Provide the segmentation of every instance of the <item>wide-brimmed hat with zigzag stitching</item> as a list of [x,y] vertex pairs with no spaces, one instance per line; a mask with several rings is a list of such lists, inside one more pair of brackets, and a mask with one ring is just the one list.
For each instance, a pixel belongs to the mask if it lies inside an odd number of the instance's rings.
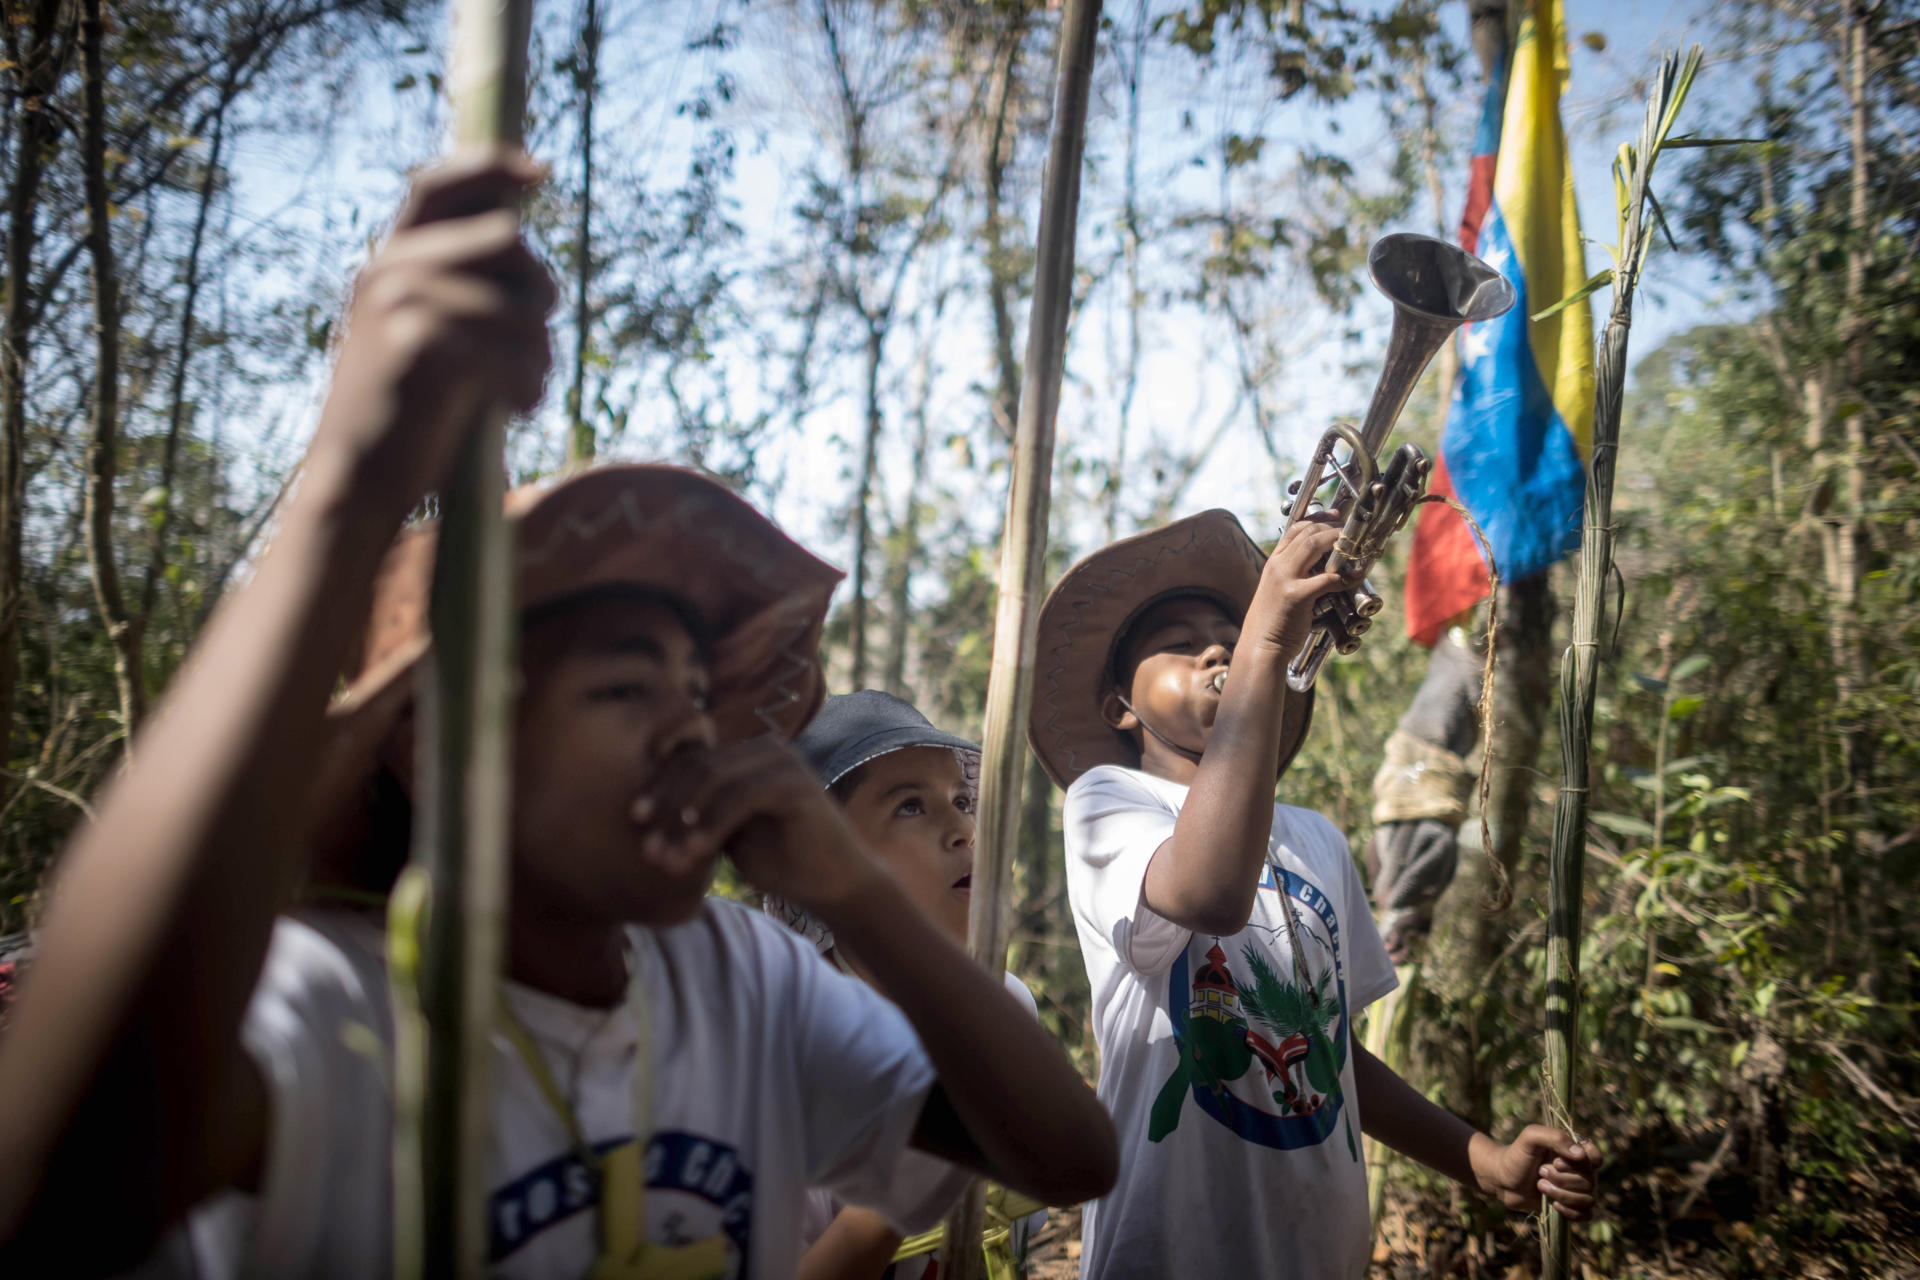
[[[1104,764],[1138,765],[1138,752],[1131,738],[1112,727],[1101,714],[1116,647],[1131,625],[1153,605],[1175,596],[1200,596],[1216,600],[1234,619],[1243,619],[1252,602],[1267,557],[1231,513],[1216,508],[1116,542],[1085,557],[1066,572],[1044,601],[1037,629],[1035,686],[1029,722],[1029,742],[1049,777],[1064,789],[1090,768]],[[1288,696],[1284,707],[1278,770],[1283,772],[1303,743],[1311,723],[1313,694]]]
[[[817,649],[830,597],[842,574],[801,547],[738,495],[698,471],[658,464],[618,464],[580,471],[554,482],[517,488],[505,500],[518,551],[517,606],[521,613],[598,589],[625,586],[660,592],[691,605],[706,631],[712,713],[720,741],[734,741],[770,730],[791,739],[817,710],[825,693]],[[366,630],[348,668],[357,672],[328,711],[343,732],[376,748],[411,696],[414,672],[430,644],[427,615],[438,527],[430,521],[405,530],[391,548],[376,580]]]

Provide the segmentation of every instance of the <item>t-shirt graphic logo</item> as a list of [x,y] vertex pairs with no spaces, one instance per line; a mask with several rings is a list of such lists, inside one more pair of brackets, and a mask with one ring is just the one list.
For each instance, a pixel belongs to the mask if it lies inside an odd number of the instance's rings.
[[[1340,961],[1338,920],[1326,895],[1301,877],[1269,864],[1261,888],[1280,890],[1279,911],[1296,910],[1301,943],[1310,954],[1291,962],[1283,929],[1272,929],[1256,914],[1238,951],[1239,973],[1216,937],[1198,967],[1190,969],[1192,945],[1178,957],[1169,976],[1168,1009],[1179,1059],[1151,1108],[1148,1137],[1158,1143],[1178,1127],[1189,1093],[1202,1111],[1248,1141],[1288,1150],[1317,1145],[1342,1126],[1351,1158],[1358,1160],[1358,1150],[1340,1076],[1347,1052],[1344,975]],[[1264,946],[1258,937],[1264,932],[1275,936]]]
[[[745,1273],[750,1248],[754,1179],[733,1147],[698,1134],[661,1130],[652,1136],[642,1164],[651,1244],[647,1260],[633,1269],[593,1273],[644,1276],[660,1280],[693,1280],[716,1275],[731,1280]],[[580,1155],[569,1151],[493,1191],[489,1262],[499,1263],[547,1229],[583,1211],[598,1210],[602,1196],[601,1177]],[[631,1140],[617,1139],[596,1144],[595,1154],[601,1156]]]

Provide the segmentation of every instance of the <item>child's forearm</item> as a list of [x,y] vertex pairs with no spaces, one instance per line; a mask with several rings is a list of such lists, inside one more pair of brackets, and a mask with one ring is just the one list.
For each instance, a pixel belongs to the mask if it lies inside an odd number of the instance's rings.
[[1529,1125],[1510,1143],[1499,1142],[1427,1100],[1378,1059],[1355,1044],[1354,1076],[1365,1134],[1517,1212],[1533,1212],[1545,1196],[1562,1215],[1579,1222],[1592,1217],[1596,1203],[1596,1175],[1601,1163],[1598,1151],[1561,1130],[1543,1125]]
[[[1052,1204],[1072,1203],[1103,1194],[1114,1181],[1117,1159],[1116,1138],[1104,1109],[1039,1023],[1022,1011],[1004,989],[926,919],[892,878],[877,869],[853,891],[814,909],[840,942],[857,955],[880,991],[901,1008],[918,1033],[939,1077],[940,1086],[923,1119],[921,1136],[930,1152],[971,1166],[1013,1188]],[[958,1132],[950,1131],[942,1107],[950,1107]]]
[[839,1213],[823,1235],[802,1255],[795,1280],[878,1280],[890,1264],[903,1238],[881,1215],[865,1208],[849,1207]]
[[1145,901],[1157,913],[1191,930],[1226,935],[1244,929],[1251,913],[1260,867],[1266,858],[1273,822],[1273,795],[1284,702],[1289,693],[1285,681],[1285,660],[1249,644],[1234,662],[1207,747],[1171,838],[1151,859],[1144,882]]
[[1420,1093],[1355,1040],[1353,1044],[1355,1085],[1365,1134],[1400,1153],[1472,1189],[1484,1191],[1477,1167],[1479,1157],[1493,1140]]
[[88,1242],[113,1254],[117,1232],[128,1250],[250,1157],[247,1109],[234,1101],[258,1095],[237,1047],[237,1030],[265,953],[273,918],[297,876],[307,821],[306,802],[322,744],[324,708],[398,513],[390,524],[352,501],[352,469],[317,455],[257,576],[216,618],[154,720],[134,743],[132,764],[66,856],[35,966],[0,1052],[0,1150],[0,1241],[12,1236],[33,1204],[36,1227],[86,1220]]

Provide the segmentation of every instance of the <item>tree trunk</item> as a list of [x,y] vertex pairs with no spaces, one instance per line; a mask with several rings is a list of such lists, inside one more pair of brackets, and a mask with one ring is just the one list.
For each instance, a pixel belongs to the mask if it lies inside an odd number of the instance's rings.
[[[201,259],[205,232],[218,181],[224,141],[224,107],[215,115],[209,154],[198,192],[198,204],[184,268],[184,293],[179,337],[169,387],[169,423],[158,484],[162,495],[156,515],[137,616],[143,631],[150,623],[157,601],[159,586],[165,576],[176,507],[174,489],[176,483],[179,445],[186,429],[186,381],[196,336],[197,306],[201,282]],[[227,85],[228,101],[233,86]]]
[[852,650],[851,688],[856,691],[866,688],[868,657],[866,640],[867,600],[867,566],[872,538],[870,508],[877,457],[877,444],[882,425],[879,391],[880,372],[884,349],[884,327],[870,319],[866,347],[867,360],[865,393],[866,421],[854,511],[856,530],[854,561],[852,570],[850,626]]
[[[1444,186],[1439,166],[1438,104],[1428,80],[1429,63],[1424,47],[1416,47],[1412,56],[1416,97],[1421,110],[1423,168],[1435,219],[1435,236],[1444,239],[1454,238],[1447,214]],[[1437,456],[1451,407],[1453,386],[1458,372],[1458,336],[1441,345],[1434,367],[1434,377],[1439,390],[1434,450]]]
[[1052,969],[1053,950],[1050,946],[1058,913],[1053,909],[1057,842],[1053,838],[1055,791],[1036,755],[1029,754],[1022,796],[1017,853],[1021,871],[1021,905],[1017,916],[1025,923],[1027,939],[1035,948],[1031,954],[1038,963],[1030,962],[1022,965],[1031,978],[1040,978]]
[[104,92],[104,27],[101,0],[84,0],[81,23],[85,104],[83,126],[83,164],[87,211],[87,242],[92,271],[96,354],[91,430],[86,457],[85,506],[86,549],[96,605],[112,644],[123,734],[129,746],[145,710],[141,628],[125,607],[113,545],[113,525],[118,445],[118,389],[120,342],[118,284],[107,191]]
[[597,92],[597,63],[602,27],[597,0],[585,0],[578,43],[576,77],[580,99],[580,149],[581,183],[576,240],[576,284],[572,381],[567,402],[570,421],[567,454],[568,462],[577,463],[592,459],[597,451],[596,434],[588,419],[585,397],[585,373],[590,344],[591,318],[589,292],[592,270],[593,153],[594,137],[593,114]]
[[35,223],[42,175],[57,146],[59,130],[52,113],[44,107],[59,85],[69,44],[61,39],[61,0],[38,0],[32,10],[24,47],[16,45],[13,27],[6,34],[21,97],[14,137],[13,180],[8,199],[9,226],[7,260],[5,349],[0,359],[0,761],[11,758],[10,741],[18,663],[25,463],[26,386],[34,315],[33,260],[38,241]]
[[988,286],[998,378],[991,406],[995,422],[1002,436],[1011,441],[1020,393],[1020,368],[1016,353],[1014,307],[1019,285],[1017,265],[1009,258],[1005,232],[1012,217],[1004,211],[1005,181],[1011,164],[1015,134],[1013,104],[1017,89],[1017,66],[1026,31],[1026,14],[1023,6],[1011,17],[995,67],[990,111],[992,126],[983,157]]
[[1121,232],[1127,291],[1127,347],[1126,366],[1117,415],[1113,456],[1106,482],[1105,504],[1106,540],[1112,543],[1118,536],[1120,504],[1132,410],[1137,390],[1141,344],[1141,313],[1143,302],[1140,278],[1140,243],[1138,196],[1138,157],[1140,130],[1140,83],[1149,27],[1147,0],[1139,0],[1135,10],[1130,63],[1126,64],[1127,122],[1123,176],[1124,192]]
[[946,296],[943,291],[935,301],[931,325],[919,352],[913,417],[915,430],[904,514],[896,529],[889,561],[887,589],[888,604],[887,641],[883,671],[883,688],[897,697],[908,698],[905,671],[910,625],[910,578],[919,555],[919,528],[921,501],[931,440],[930,402],[933,378],[933,347]]
[[1825,567],[1830,603],[1830,631],[1844,755],[1853,793],[1855,818],[1864,825],[1871,820],[1870,736],[1858,722],[1853,700],[1869,683],[1870,671],[1860,631],[1859,594],[1865,571],[1865,431],[1861,354],[1865,346],[1864,288],[1871,255],[1869,140],[1870,114],[1867,77],[1868,12],[1864,0],[1848,0],[1844,7],[1844,82],[1850,107],[1849,138],[1851,153],[1848,265],[1840,330],[1845,346],[1849,398],[1855,407],[1845,418],[1839,459],[1841,510],[1825,518]]
[[1502,586],[1496,675],[1491,723],[1493,754],[1485,813],[1491,847],[1486,847],[1472,818],[1462,836],[1461,881],[1448,896],[1455,906],[1451,929],[1443,920],[1435,935],[1458,937],[1458,960],[1443,979],[1453,998],[1466,1008],[1469,1025],[1445,1058],[1448,1106],[1483,1130],[1493,1122],[1492,1078],[1475,1049],[1493,1034],[1477,992],[1500,977],[1488,972],[1509,941],[1512,917],[1503,888],[1514,875],[1530,823],[1547,707],[1553,703],[1552,635],[1557,605],[1546,572]]

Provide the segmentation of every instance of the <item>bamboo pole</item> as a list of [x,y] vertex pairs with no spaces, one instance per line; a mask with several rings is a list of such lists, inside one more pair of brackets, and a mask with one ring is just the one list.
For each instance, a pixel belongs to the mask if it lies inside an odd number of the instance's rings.
[[[1697,45],[1683,60],[1677,53],[1665,55],[1654,78],[1638,145],[1623,145],[1614,166],[1619,232],[1614,271],[1603,273],[1558,309],[1611,279],[1614,299],[1596,362],[1596,397],[1586,489],[1572,640],[1562,661],[1560,719],[1565,777],[1557,803],[1549,867],[1548,892],[1545,1092],[1548,1122],[1577,1133],[1572,1117],[1577,1041],[1579,951],[1589,790],[1589,764],[1606,586],[1612,563],[1613,534],[1611,512],[1633,296],[1654,232],[1646,217],[1652,171],[1702,59]],[[1543,1246],[1544,1280],[1564,1280],[1571,1272],[1569,1224],[1559,1214],[1547,1211]]]
[[[1368,1052],[1404,1078],[1411,1051],[1415,994],[1421,984],[1423,943],[1414,944],[1419,949],[1409,961],[1396,967],[1397,986],[1368,1009],[1364,1040]],[[1374,1138],[1363,1139],[1367,1174],[1370,1230],[1378,1237],[1394,1151]]]
[[[984,725],[980,804],[969,933],[971,954],[997,976],[1004,971],[1007,944],[1004,906],[1019,825],[1026,724],[1030,707],[1035,644],[1049,522],[1053,450],[1072,293],[1080,179],[1090,87],[1102,0],[1068,0],[1060,39],[1050,151],[1045,175],[1028,333],[999,576],[999,592]],[[981,1274],[982,1192],[977,1183],[948,1221],[941,1276],[972,1280]]]
[[[483,1273],[488,1239],[485,1173],[491,1122],[490,1039],[505,913],[511,697],[515,639],[512,535],[503,518],[505,412],[498,404],[475,404],[476,430],[463,447],[440,499],[440,532],[430,605],[433,646],[419,675],[419,803],[412,864],[393,898],[393,917],[398,981],[418,975],[395,1008],[397,1023],[415,998],[420,1019],[396,1035],[395,1270],[399,1276],[464,1277]],[[450,83],[456,148],[521,143],[531,0],[454,0]]]

